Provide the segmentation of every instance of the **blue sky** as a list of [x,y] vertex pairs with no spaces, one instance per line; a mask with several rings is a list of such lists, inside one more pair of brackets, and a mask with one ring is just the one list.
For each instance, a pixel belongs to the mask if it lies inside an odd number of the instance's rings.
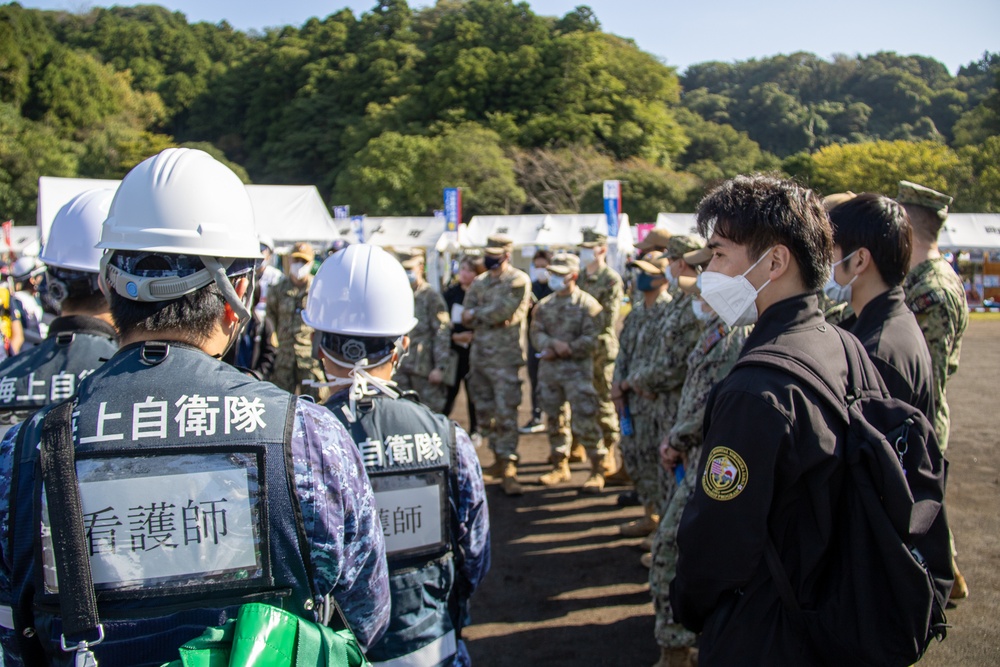
[[[935,57],[953,73],[961,66],[978,59],[984,51],[1000,51],[1000,1],[991,0],[837,0],[716,0],[709,2],[690,0],[533,0],[528,3],[537,14],[561,16],[583,3],[595,10],[604,30],[633,40],[643,49],[682,71],[691,64],[713,60],[729,62],[805,50],[827,59],[834,54],[867,55],[882,50]],[[299,25],[312,16],[325,16],[347,6],[359,15],[375,5],[375,0],[279,0],[271,3],[252,0],[165,0],[156,4],[185,13],[190,21],[217,22],[224,19],[238,29],[247,30],[283,25]],[[82,2],[78,0],[22,0],[22,6],[80,12],[95,6],[108,6],[127,2]],[[411,0],[413,8],[434,3]]]

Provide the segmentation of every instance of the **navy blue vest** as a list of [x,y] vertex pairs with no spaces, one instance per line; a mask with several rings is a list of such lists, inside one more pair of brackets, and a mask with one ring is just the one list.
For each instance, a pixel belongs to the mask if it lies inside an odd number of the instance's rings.
[[[296,398],[271,384],[257,381],[196,349],[179,343],[130,344],[81,384],[73,417],[77,467],[99,611],[107,639],[93,649],[102,667],[159,665],[177,657],[177,648],[210,626],[222,624],[246,601],[264,601],[317,621],[309,574],[308,551],[290,466],[290,445]],[[59,649],[61,629],[51,556],[36,526],[44,519],[41,484],[35,473],[42,414],[23,425],[16,448],[11,510],[15,626],[27,664],[69,665],[72,657]]]
[[447,418],[414,401],[378,395],[358,402],[356,419],[352,420],[347,407],[347,391],[334,395],[326,405],[348,429],[359,448],[375,493],[384,535],[389,568],[392,614],[387,632],[366,654],[375,664],[410,655],[409,664],[431,667],[440,664],[450,664],[456,640],[457,612],[456,570],[453,541],[458,494],[454,460],[456,443],[454,426]]
[[0,423],[7,426],[20,422],[42,407],[68,399],[74,395],[80,382],[114,355],[118,347],[112,327],[95,318],[78,316],[56,318],[53,322],[48,337],[37,346],[23,353],[0,362]]

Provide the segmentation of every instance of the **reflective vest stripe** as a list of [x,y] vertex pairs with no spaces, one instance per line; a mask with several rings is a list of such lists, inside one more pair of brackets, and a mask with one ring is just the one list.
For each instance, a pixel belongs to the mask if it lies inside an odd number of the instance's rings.
[[433,641],[419,649],[406,655],[390,660],[382,662],[372,662],[373,667],[435,667],[456,654],[458,649],[456,633],[452,630],[443,636]]

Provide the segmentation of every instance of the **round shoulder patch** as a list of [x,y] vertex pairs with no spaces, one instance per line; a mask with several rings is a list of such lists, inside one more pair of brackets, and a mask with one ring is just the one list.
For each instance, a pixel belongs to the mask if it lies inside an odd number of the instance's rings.
[[746,487],[748,480],[748,470],[745,462],[740,455],[731,449],[724,447],[714,447],[708,457],[702,479],[702,488],[710,498],[720,501],[728,501],[739,495]]

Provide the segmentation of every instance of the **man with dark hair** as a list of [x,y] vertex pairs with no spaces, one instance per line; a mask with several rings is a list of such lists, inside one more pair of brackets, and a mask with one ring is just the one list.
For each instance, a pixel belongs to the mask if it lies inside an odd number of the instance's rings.
[[919,409],[932,421],[935,415],[930,356],[915,317],[904,302],[905,296],[900,286],[909,269],[912,233],[906,212],[897,202],[881,195],[865,193],[830,210],[834,239],[834,269],[824,290],[833,301],[849,303],[856,316],[842,324],[861,340],[891,395]]
[[[909,272],[904,279],[902,287],[906,297],[906,305],[913,311],[930,351],[935,413],[932,419],[942,453],[946,451],[950,429],[950,415],[946,395],[946,386],[949,378],[958,370],[962,337],[968,325],[969,317],[965,290],[960,277],[942,256],[937,244],[938,234],[947,216],[952,197],[909,181],[900,181],[896,200],[907,210],[913,230],[913,246]],[[968,585],[954,563],[955,584],[951,594],[952,599],[965,599],[968,595]]]
[[98,286],[101,251],[94,248],[100,237],[101,228],[114,194],[111,189],[97,189],[78,194],[57,212],[49,232],[49,239],[42,251],[42,259],[46,262],[50,295],[59,304],[61,315],[52,322],[47,337],[40,345],[4,361],[0,366],[0,427],[5,432],[10,425],[22,421],[38,409],[73,396],[78,384],[114,354],[118,347],[116,333],[106,301]]
[[[251,202],[237,175],[206,153],[189,149],[168,149],[136,166],[121,182],[101,231],[102,277],[121,338],[122,349],[80,384],[73,404],[63,402],[12,428],[0,444],[0,522],[9,538],[0,542],[0,638],[6,665],[100,664],[104,667],[154,667],[174,658],[179,646],[235,616],[244,600],[271,603],[312,622],[329,623],[339,606],[363,648],[373,643],[387,624],[389,601],[382,528],[360,455],[343,426],[322,407],[246,375],[219,360],[248,320],[255,266],[260,257]],[[66,481],[49,473],[52,454],[71,450],[76,463],[55,455],[61,471],[70,466],[70,488],[78,488],[79,504],[63,503],[60,514],[41,510],[68,489]],[[73,554],[89,560],[93,590],[79,591]],[[68,520],[80,528],[79,537],[61,532]],[[96,601],[96,614],[79,612],[89,598]]]
[[323,376],[321,367],[313,352],[312,329],[303,323],[301,316],[305,306],[313,276],[315,253],[310,243],[300,242],[294,245],[289,258],[288,271],[281,281],[271,287],[267,296],[266,316],[273,324],[277,334],[278,348],[270,380],[279,387],[293,393],[307,394],[319,399],[320,393],[314,386],[314,382],[322,382]]
[[[912,234],[907,214],[902,205],[883,195],[865,193],[835,207],[829,212],[834,235],[834,270],[826,288],[832,299],[849,302],[856,317],[843,323],[860,340],[885,383],[890,395],[920,410],[932,424],[935,412],[930,355],[914,314],[906,305],[901,283],[909,270]],[[941,512],[930,532],[915,544],[935,578],[942,604],[946,601],[954,580],[945,512]],[[940,462],[941,452],[928,452],[930,460]]]
[[[839,415],[789,375],[777,369],[755,367],[736,369],[713,390],[706,407],[703,449],[698,468],[701,475],[682,517],[677,536],[679,555],[670,597],[675,619],[693,631],[701,633],[699,664],[808,665],[823,662],[804,636],[787,618],[763,553],[770,538],[799,598],[807,609],[815,600],[818,582],[826,567],[834,535],[843,476],[841,449],[844,430]],[[743,354],[763,345],[776,345],[807,353],[835,377],[847,377],[848,366],[841,336],[823,320],[816,294],[829,275],[833,244],[828,217],[817,195],[791,181],[761,174],[729,179],[705,196],[697,210],[699,232],[708,239],[714,256],[701,278],[701,297],[729,328],[757,322],[746,340]]]

